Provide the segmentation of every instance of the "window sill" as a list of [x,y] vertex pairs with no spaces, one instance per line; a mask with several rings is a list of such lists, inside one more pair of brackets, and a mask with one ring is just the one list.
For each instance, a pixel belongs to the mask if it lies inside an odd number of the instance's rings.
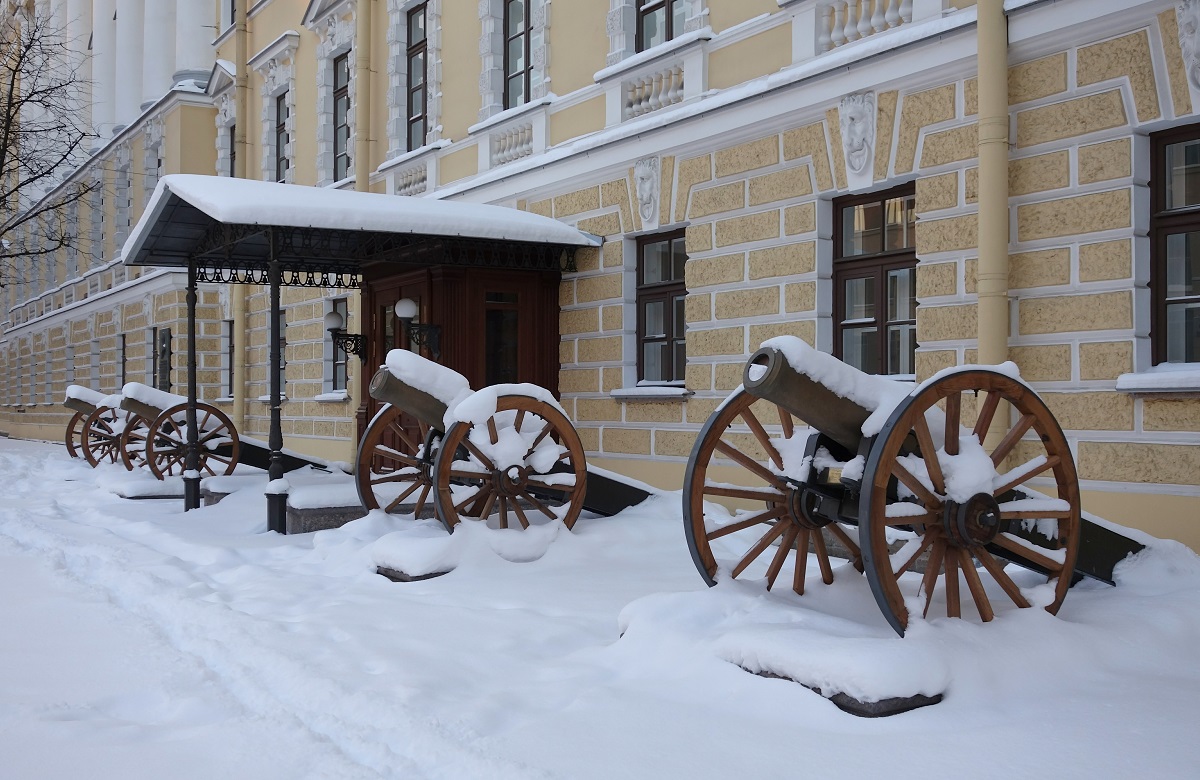
[[1186,394],[1195,395],[1200,394],[1200,363],[1161,365],[1144,372],[1122,374],[1117,379],[1116,390],[1132,394]]
[[[256,398],[255,400],[265,403],[271,403],[271,395],[263,395]],[[281,395],[280,398],[281,402],[287,401],[288,399],[286,395]]]
[[628,388],[619,388],[611,391],[610,396],[619,401],[639,403],[660,402],[684,402],[694,393],[681,386],[671,386],[643,386]]
[[218,397],[219,398],[212,399],[211,403],[222,404],[231,404],[236,400],[232,397],[228,396]]
[[706,26],[701,29],[689,32],[653,47],[634,54],[612,65],[595,72],[593,78],[596,83],[624,74],[639,67],[670,56],[690,47],[710,40],[715,37],[711,27]]
[[337,390],[316,395],[311,400],[318,402],[329,403],[345,402],[350,400],[347,390]]

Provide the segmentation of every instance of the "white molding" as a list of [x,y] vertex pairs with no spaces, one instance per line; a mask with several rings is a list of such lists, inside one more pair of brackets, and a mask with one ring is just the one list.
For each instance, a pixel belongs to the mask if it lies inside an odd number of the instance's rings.
[[[504,0],[479,0],[479,17],[481,25],[479,48],[482,64],[479,82],[481,105],[478,117],[480,122],[504,111]],[[551,0],[527,0],[527,12],[530,16],[529,46],[531,63],[530,90],[524,102],[529,103],[550,95],[550,16]]]
[[293,148],[296,136],[295,69],[295,55],[299,42],[299,34],[289,30],[252,58],[249,64],[262,78],[260,119],[261,127],[261,147],[260,162],[261,178],[265,181],[275,181],[276,143],[275,128],[278,120],[276,108],[277,98],[286,93],[285,103],[287,110],[285,125],[288,141],[284,153],[289,164],[283,181],[293,183],[295,169]]
[[442,0],[387,0],[388,23],[387,38],[388,48],[387,73],[388,149],[386,155],[388,160],[406,154],[407,150],[407,13],[422,2],[426,3],[426,80],[425,89],[426,131],[424,145],[442,139],[441,112],[441,87],[443,63],[441,53],[442,26],[441,17]]
[[[318,36],[316,55],[317,126],[316,130],[317,152],[317,186],[335,185],[334,155],[333,62],[335,58],[348,53],[349,81],[348,85],[349,109],[348,115],[349,137],[347,143],[347,152],[350,157],[350,170],[353,171],[353,155],[356,137],[356,62],[357,48],[355,44],[357,4],[351,0],[343,0],[322,10],[312,20],[306,13],[306,23]],[[313,0],[310,10],[323,3]]]

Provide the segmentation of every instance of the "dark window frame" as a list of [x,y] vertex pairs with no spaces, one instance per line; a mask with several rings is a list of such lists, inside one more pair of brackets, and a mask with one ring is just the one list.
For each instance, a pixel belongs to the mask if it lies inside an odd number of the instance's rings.
[[674,12],[675,5],[683,5],[687,0],[650,0],[646,2],[639,2],[636,14],[635,52],[643,52],[648,48],[644,39],[643,26],[643,19],[661,9],[665,10],[664,16],[665,36],[662,43],[670,41],[682,34],[683,30],[674,30]]
[[274,128],[275,154],[275,182],[285,182],[290,163],[286,150],[288,144],[290,140],[287,128],[287,121],[289,117],[289,111],[287,103],[288,92],[286,90],[275,96],[274,102],[275,117]]
[[235,357],[234,320],[222,320],[226,342],[225,347],[225,374],[223,381],[225,392],[225,396],[231,398],[235,397]]
[[236,165],[237,153],[236,130],[237,126],[235,121],[228,126],[229,160],[228,177],[236,177]]
[[[673,301],[677,296],[686,296],[687,292],[684,278],[672,279],[648,284],[644,283],[645,248],[650,245],[684,239],[686,230],[680,229],[667,232],[643,236],[636,238],[636,316],[637,382],[651,382],[655,384],[668,384],[681,385],[685,382],[686,356],[682,374],[675,376],[674,344],[685,343],[686,323],[683,333],[676,334]],[[649,379],[645,378],[645,347],[647,343],[664,341],[673,347],[668,351],[667,379]],[[647,303],[660,300],[664,302],[664,336],[650,338],[646,337],[645,309]]]
[[[330,391],[348,390],[348,353],[335,341],[332,345],[330,372]],[[345,326],[349,324],[348,298],[343,297],[334,299],[330,303],[330,311],[339,313]],[[339,366],[341,370],[339,383]]]
[[[532,27],[528,0],[504,0],[504,7],[502,19],[503,31],[503,105],[506,110],[530,102],[530,97],[532,67],[530,46]],[[510,9],[514,2],[521,2],[523,18],[520,31],[512,36],[508,35],[509,29]],[[523,66],[520,70],[513,70],[510,60],[510,44],[519,38],[521,39]],[[514,103],[510,88],[510,81],[515,77],[521,77],[522,93],[520,101]]]
[[[887,200],[915,196],[915,182],[885,190],[835,199],[833,219],[833,352],[834,356],[843,359],[843,324],[846,318],[845,282],[852,279],[869,277],[874,279],[873,319],[877,330],[876,369],[873,373],[888,376],[888,326],[909,324],[915,328],[915,269],[917,265],[915,239],[910,247],[869,254],[844,256],[844,211],[847,207],[877,203],[883,208]],[[887,313],[887,281],[889,271],[914,268],[914,315],[912,319],[890,320]]]
[[[428,56],[427,3],[422,3],[408,11],[406,18],[406,33],[408,40],[406,55],[407,70],[406,83],[406,134],[405,139],[407,151],[412,151],[425,145],[424,139],[428,131],[427,117],[428,105]],[[418,16],[424,17],[421,26],[425,33],[421,41],[415,44],[411,41],[414,19]],[[414,58],[421,57],[421,78],[418,82],[414,80]],[[422,94],[420,112],[413,114],[414,96],[418,92]],[[413,132],[414,126],[421,125],[420,142],[414,144]]]
[[1150,321],[1151,365],[1168,363],[1167,313],[1170,305],[1200,303],[1200,294],[1167,300],[1167,239],[1170,235],[1189,232],[1200,232],[1200,204],[1171,210],[1166,209],[1166,148],[1170,145],[1188,141],[1200,141],[1200,123],[1151,134],[1151,172],[1149,186],[1151,191],[1150,220],[1151,257],[1150,272],[1151,314]]
[[[334,181],[339,181],[349,176],[350,171],[349,132],[350,113],[352,109],[349,96],[349,86],[351,79],[349,63],[349,51],[332,58],[333,80],[333,176]],[[345,100],[345,110],[344,121],[338,122],[338,106],[340,100]],[[341,64],[345,62],[345,83],[339,83],[339,76],[342,72]],[[346,128],[346,137],[344,142],[339,131],[342,127]]]

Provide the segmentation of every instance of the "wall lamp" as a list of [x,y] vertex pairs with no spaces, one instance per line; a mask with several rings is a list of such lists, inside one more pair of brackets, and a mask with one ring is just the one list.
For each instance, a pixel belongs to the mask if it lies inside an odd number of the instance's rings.
[[419,347],[426,346],[435,360],[440,360],[441,356],[440,347],[440,325],[413,323],[419,312],[419,308],[416,302],[409,298],[402,298],[395,303],[394,310],[396,316],[407,335],[410,342]]
[[358,356],[360,360],[365,360],[365,338],[359,334],[347,334],[344,329],[344,320],[341,314],[335,311],[331,311],[324,316],[324,324],[326,329],[330,334],[334,346],[341,349],[348,354],[352,354]]

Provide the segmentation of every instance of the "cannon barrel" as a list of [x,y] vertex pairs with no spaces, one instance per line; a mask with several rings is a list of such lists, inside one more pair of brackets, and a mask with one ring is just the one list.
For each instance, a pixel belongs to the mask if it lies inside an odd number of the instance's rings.
[[150,405],[127,396],[122,398],[120,408],[124,411],[138,415],[150,423],[162,414],[165,410]]
[[794,369],[781,351],[773,347],[763,347],[751,356],[745,367],[743,381],[745,390],[753,395],[778,405],[839,444],[851,453],[857,453],[862,437],[862,425],[872,412],[851,400],[838,395],[823,384]]
[[73,411],[81,413],[85,415],[89,414],[95,410],[96,406],[81,399],[69,397],[63,401],[63,406]]
[[398,378],[386,366],[379,369],[372,378],[369,387],[369,393],[375,399],[392,405],[415,417],[422,422],[439,431],[443,429],[443,420],[447,411],[447,405],[432,395],[416,388]]

